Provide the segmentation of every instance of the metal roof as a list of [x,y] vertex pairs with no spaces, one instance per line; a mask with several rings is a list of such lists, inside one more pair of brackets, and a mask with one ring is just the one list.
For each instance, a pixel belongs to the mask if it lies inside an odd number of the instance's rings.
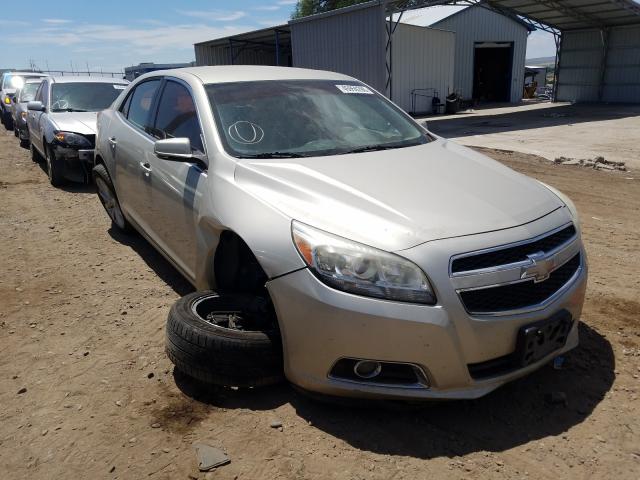
[[543,1],[521,0],[489,0],[488,4],[499,9],[505,9],[561,30],[571,30],[597,27],[601,28],[640,23],[640,5],[630,0],[569,0]]
[[290,28],[288,24],[283,24],[270,27],[236,34],[207,41],[200,42],[194,44],[195,46],[202,45],[212,46],[221,45],[225,45],[232,41],[244,42],[257,44],[262,43],[272,43],[274,37],[277,32],[287,38],[290,36]]
[[438,5],[480,5],[510,15],[514,15],[562,31],[595,28],[606,28],[615,26],[640,24],[640,4],[631,0],[488,0],[390,0],[387,6],[387,12],[395,12]]

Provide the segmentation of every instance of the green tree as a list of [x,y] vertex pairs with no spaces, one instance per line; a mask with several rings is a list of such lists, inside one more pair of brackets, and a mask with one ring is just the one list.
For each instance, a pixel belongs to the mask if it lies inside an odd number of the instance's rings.
[[295,19],[319,13],[327,12],[332,10],[349,6],[365,2],[370,0],[298,0],[294,10],[291,15],[291,19]]

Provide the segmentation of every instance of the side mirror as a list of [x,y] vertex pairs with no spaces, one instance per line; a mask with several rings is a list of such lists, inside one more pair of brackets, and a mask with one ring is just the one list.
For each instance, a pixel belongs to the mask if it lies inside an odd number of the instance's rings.
[[157,140],[154,145],[154,154],[160,158],[168,160],[189,162],[194,159],[192,152],[189,138],[173,138]]
[[27,109],[30,111],[38,111],[42,112],[45,111],[45,106],[39,101],[29,101],[27,105]]

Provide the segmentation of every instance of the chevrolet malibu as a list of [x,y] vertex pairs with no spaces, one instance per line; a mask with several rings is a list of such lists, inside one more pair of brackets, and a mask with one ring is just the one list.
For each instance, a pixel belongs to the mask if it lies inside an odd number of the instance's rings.
[[178,369],[202,380],[228,385],[257,386],[277,380],[280,373],[303,390],[339,396],[409,399],[474,399],[534,370],[578,344],[578,329],[588,273],[576,209],[570,200],[556,189],[513,171],[479,153],[431,134],[372,88],[346,75],[306,69],[228,66],[153,72],[136,79],[109,109],[99,113],[94,175],[100,199],[116,228],[141,232],[199,291],[182,298],[172,307],[167,325],[167,353]]

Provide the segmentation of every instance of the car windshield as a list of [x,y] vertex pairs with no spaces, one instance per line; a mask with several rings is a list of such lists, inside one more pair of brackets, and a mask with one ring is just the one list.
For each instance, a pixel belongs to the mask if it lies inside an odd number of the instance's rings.
[[406,147],[427,143],[432,139],[396,107],[384,98],[359,82],[331,81],[288,80],[284,81],[262,81],[210,84],[205,86],[215,115],[218,129],[227,150],[231,155],[242,158],[282,158],[331,155]]
[[26,83],[21,90],[19,101],[22,102],[26,102],[33,101],[35,97],[36,92],[40,84],[41,83]]
[[26,80],[43,78],[40,76],[21,75],[11,74],[6,74],[3,76],[2,89],[10,89],[21,88]]
[[109,107],[126,86],[122,84],[97,82],[72,82],[68,83],[54,83],[51,90],[51,112],[76,111],[100,111]]

